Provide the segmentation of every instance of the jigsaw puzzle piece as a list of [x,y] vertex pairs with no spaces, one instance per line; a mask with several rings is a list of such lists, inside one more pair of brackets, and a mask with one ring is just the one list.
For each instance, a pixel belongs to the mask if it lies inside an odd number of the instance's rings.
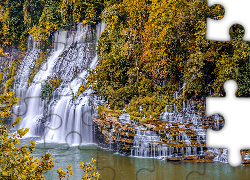
[[49,152],[53,158],[54,166],[52,170],[48,171],[47,170],[44,174],[45,179],[57,179],[58,177],[57,171],[60,167],[64,172],[67,167],[67,166],[71,165],[73,174],[71,177],[73,179],[82,179],[82,178],[85,174],[81,167],[80,166],[80,162],[84,162],[86,164],[91,161],[92,158],[97,160],[95,164],[96,168],[95,172],[100,172],[97,165],[98,159],[98,152],[100,149],[98,146],[94,145],[82,146],[80,150],[78,146],[71,146],[67,148],[67,146],[68,145],[55,143],[56,144],[49,144],[48,148],[43,148],[43,144],[36,144],[35,150],[34,150],[32,154],[34,157],[38,157],[42,154],[44,154],[49,151]]
[[[232,80],[224,82],[224,89],[226,89],[226,97],[207,97],[206,102],[207,105],[206,110],[206,117],[216,113],[219,113],[223,115],[226,121],[224,126],[221,131],[217,131],[207,130],[207,142],[206,140],[207,147],[222,148],[228,148],[228,161],[230,165],[235,166],[239,166],[242,161],[242,157],[239,150],[250,148],[250,145],[248,145],[248,135],[249,137],[248,129],[250,125],[250,121],[248,117],[248,112],[250,105],[249,98],[236,98],[235,93],[237,89],[237,83]],[[241,129],[241,134],[234,134],[235,129]]]
[[[204,177],[206,174],[206,165],[208,164],[204,163],[203,164],[203,168],[200,168],[198,169],[202,171],[193,171],[189,172],[187,176],[186,175],[186,180],[195,179],[201,179],[206,177]],[[206,179],[208,179],[207,176]]]
[[122,179],[126,180],[135,179],[156,179],[155,177],[157,176],[157,172],[155,172],[155,159],[153,158],[147,159],[149,158],[138,158],[132,157],[122,156],[118,153],[115,153],[109,150],[107,150],[99,148],[100,150],[98,151],[97,160],[97,168],[99,173],[101,174],[100,179]]
[[[248,7],[248,3],[250,3],[246,0],[237,0],[239,1],[231,0],[208,0],[208,6],[211,6],[218,3],[225,7],[225,13],[224,17],[220,20],[216,20],[209,18],[207,20],[207,28],[206,39],[210,40],[225,41],[230,41],[229,30],[232,25],[236,23],[241,24],[239,25],[245,26],[244,27],[246,31],[244,39],[246,41],[250,41],[250,23],[248,23],[248,17],[250,17],[250,12]],[[219,11],[223,8],[218,8]],[[213,8],[215,7],[210,7]]]
[[[85,150],[87,149],[81,145],[92,143],[93,139],[93,130],[89,127],[94,125],[92,121],[92,116],[89,114],[92,113],[92,109],[88,108],[82,115],[82,119],[79,117],[76,116],[81,116],[79,113],[71,117],[76,117],[76,123],[81,123],[74,126],[76,127],[71,126],[71,129],[70,127],[70,123],[75,124],[71,122],[73,121],[67,121],[66,119],[66,124],[64,123],[65,119],[61,119],[63,118],[57,114],[50,114],[47,121],[50,121],[52,125],[48,126],[49,125],[44,125],[43,130],[43,139],[38,140],[39,144],[40,144],[38,148],[47,149],[55,149],[53,148],[60,149],[54,145],[59,143],[65,144],[59,148],[63,150],[68,150],[69,148],[73,146],[77,146],[79,150]],[[70,131],[68,131],[68,134],[62,133],[65,129],[65,127],[69,127]],[[83,121],[77,121],[79,118]],[[73,115],[71,114],[69,112],[69,115]],[[52,120],[49,119],[52,117]],[[42,147],[41,144],[42,144],[44,145]],[[83,127],[82,129],[80,128]]]
[[[141,161],[146,161],[145,164],[147,164],[147,166],[143,165],[145,163],[139,164],[141,165],[137,166],[141,168],[136,172],[136,179],[148,179],[146,178],[153,179],[157,176],[157,171],[154,170],[156,170],[155,165],[155,159],[153,158],[151,159],[142,159]],[[140,160],[138,160],[139,162],[140,163]],[[158,177],[157,179],[159,179]],[[146,167],[143,167],[144,166]]]
[[116,163],[118,162],[114,161],[112,162],[110,161],[115,159],[111,158],[110,157],[113,152],[102,150],[102,149],[98,147],[97,149],[97,153],[96,164],[98,172],[102,175],[100,175],[100,180],[107,180],[105,179],[114,180],[115,178],[118,179],[126,179],[126,175],[122,174],[124,175],[120,176],[122,178],[117,178],[117,173],[123,171],[119,170],[120,165],[119,163],[119,167]]
[[[62,113],[58,111],[61,111],[66,108],[57,109],[59,110],[53,114],[48,114],[48,103],[47,105],[48,98],[42,101],[40,95],[42,84],[46,81],[42,79],[42,82],[36,81],[33,82],[27,93],[31,97],[25,97],[23,101],[19,103],[19,105],[14,108],[13,112],[15,116],[22,116],[29,119],[35,116],[40,115],[42,120],[47,121],[52,121],[53,127],[43,124],[45,123],[40,123],[41,126],[34,128],[29,126],[31,135],[33,131],[37,131],[32,134],[37,134],[38,129],[41,134],[45,134],[49,131],[49,135],[54,136],[49,138],[55,139],[55,134],[59,135],[61,133],[50,133],[52,131],[63,131],[61,127],[62,125],[63,127],[67,124],[71,126],[66,116],[61,119]],[[73,91],[71,87],[71,83],[67,83],[69,84],[69,88],[64,88],[64,86],[60,89],[64,91],[58,91],[55,99],[54,98],[54,92],[50,100],[50,105],[55,106],[51,104],[53,104],[55,100],[57,105],[64,104],[65,106],[67,103],[66,113],[71,114],[71,119],[76,116],[80,116],[79,113],[81,113],[83,105],[88,104],[87,100],[88,98],[83,97],[79,97],[76,101],[72,101],[72,96],[74,99]],[[78,120],[79,125],[77,131],[69,128],[67,133],[68,133],[67,137],[66,139],[62,139],[67,142],[67,138],[68,138],[76,136],[75,141],[79,140],[83,134],[83,132],[80,132],[81,125],[83,126],[87,126],[87,128],[84,128],[83,131],[92,131],[88,126],[93,126],[93,122],[91,123],[88,118],[83,120],[82,117],[78,117],[79,121]],[[46,138],[44,138],[43,141],[45,150],[51,147],[47,147]],[[82,112],[83,117],[86,118],[84,114],[89,114],[88,111],[91,111],[91,108]],[[21,126],[26,127],[28,121],[21,121]],[[38,73],[36,80],[40,78]],[[66,148],[67,150],[69,146],[68,143]],[[78,114],[74,112],[79,110]],[[32,123],[28,123],[32,126]],[[68,102],[65,104],[64,101]],[[87,139],[85,137],[82,139]],[[93,136],[90,138],[93,139]],[[37,108],[33,107],[37,106]],[[35,108],[35,112],[33,112]],[[43,112],[39,112],[43,110]],[[64,46],[60,47],[63,48]],[[29,109],[28,104],[30,107]],[[29,114],[26,113],[29,112]],[[49,68],[52,69],[54,68]]]
[[61,143],[65,144],[66,142],[66,147],[63,149],[67,149],[71,146],[77,146],[81,151],[81,145],[92,143],[94,138],[93,129],[94,125],[92,119],[93,110],[92,106],[89,106],[87,98],[83,99],[79,104],[73,104],[69,97],[65,97],[64,99],[60,99],[59,101],[53,109],[52,113],[47,115],[47,123],[44,127],[43,139],[38,142],[43,142],[45,148],[49,147],[52,143]]

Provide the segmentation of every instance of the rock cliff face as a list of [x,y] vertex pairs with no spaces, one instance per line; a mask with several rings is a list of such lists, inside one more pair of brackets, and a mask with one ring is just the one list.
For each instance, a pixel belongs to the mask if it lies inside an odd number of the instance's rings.
[[129,114],[125,113],[125,112],[116,117],[112,117],[111,114],[103,114],[94,118],[96,138],[95,139],[97,143],[103,147],[114,150],[124,155],[129,155],[139,157],[151,157],[169,160],[170,161],[197,162],[227,162],[227,149],[212,149],[206,147],[205,136],[206,128],[209,127],[217,130],[223,126],[223,120],[220,116],[216,115],[210,118],[204,117],[204,101],[194,101],[190,102],[188,101],[183,103],[184,105],[181,111],[177,111],[174,105],[166,105],[165,112],[161,114],[161,119],[152,119],[151,121],[139,122],[131,120]]

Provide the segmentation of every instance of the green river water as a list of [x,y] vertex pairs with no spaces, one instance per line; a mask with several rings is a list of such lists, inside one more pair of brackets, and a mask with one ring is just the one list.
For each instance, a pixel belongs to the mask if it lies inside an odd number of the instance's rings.
[[[142,158],[123,156],[112,151],[98,147],[97,145],[90,145],[78,147],[69,147],[63,144],[36,144],[36,148],[32,154],[36,157],[43,155],[48,151],[51,153],[55,166],[53,169],[45,173],[46,180],[53,180],[59,179],[57,175],[57,169],[62,168],[62,170],[66,171],[66,167],[71,163],[73,174],[69,179],[76,180],[80,179],[84,174],[80,166],[80,162],[89,162],[92,158],[96,158],[97,162],[97,171],[101,174],[99,179],[104,180],[176,180],[186,180],[184,179],[193,180],[212,180],[216,179],[221,180],[232,180],[250,180],[250,167],[246,166],[232,167],[228,164],[222,163],[194,163],[172,162],[168,162],[163,160],[150,158]],[[29,139],[21,140],[21,144],[28,143]]]

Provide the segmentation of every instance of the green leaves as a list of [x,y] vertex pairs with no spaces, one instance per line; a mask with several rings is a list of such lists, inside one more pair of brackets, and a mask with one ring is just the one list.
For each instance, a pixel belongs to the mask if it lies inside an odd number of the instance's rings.
[[41,92],[40,96],[42,100],[47,99],[45,98],[50,98],[51,94],[52,94],[53,88],[51,84],[49,82],[45,81],[46,82],[42,83]]
[[204,60],[205,58],[203,53],[199,51],[194,54],[191,54],[189,59],[188,59],[186,63],[186,67],[184,75],[185,85],[185,89],[186,93],[190,93],[194,91],[195,95],[199,95],[203,93],[204,79],[203,68],[204,64]]
[[[102,14],[102,18],[107,24],[107,28],[102,34],[99,41],[98,48],[99,62],[94,73],[89,77],[89,82],[95,85],[91,87],[100,95],[108,100],[112,108],[122,109],[127,104],[136,96],[142,98],[153,95],[152,93],[160,94],[161,93],[166,94],[173,93],[173,89],[163,92],[158,90],[157,86],[161,87],[168,83],[171,87],[180,86],[187,81],[191,82],[186,86],[186,90],[190,93],[201,94],[204,82],[204,78],[203,69],[205,56],[199,48],[203,48],[204,38],[201,37],[204,35],[205,21],[205,16],[201,19],[197,19],[197,16],[205,15],[205,8],[201,8],[205,5],[203,1],[188,2],[180,0],[178,1],[173,0],[169,1],[139,1],[123,0],[125,1],[114,3],[109,2]],[[192,82],[190,80],[195,73],[195,77]],[[199,25],[198,29],[194,29],[195,25]],[[195,70],[190,73],[191,69]]]
[[52,33],[59,29],[64,28],[74,28],[74,26],[79,23],[92,25],[96,24],[96,22],[100,21],[100,14],[104,7],[104,0],[88,0],[84,1],[78,0],[50,0],[46,1],[42,0],[32,0],[12,1],[8,0],[0,4],[0,43],[1,45],[0,50],[0,54],[3,54],[5,49],[7,45],[11,45],[13,47],[17,47],[23,50],[26,48],[25,46],[28,35],[31,34],[34,39],[42,41],[41,45],[49,45],[49,38],[51,38]]

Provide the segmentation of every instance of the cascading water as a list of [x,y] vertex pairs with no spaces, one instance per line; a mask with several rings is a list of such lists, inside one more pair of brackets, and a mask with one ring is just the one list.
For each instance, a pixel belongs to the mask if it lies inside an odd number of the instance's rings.
[[[28,45],[33,48],[28,51],[20,66],[15,82],[15,89],[16,95],[19,99],[18,104],[14,109],[14,114],[23,117],[17,128],[28,128],[30,129],[26,137],[46,136],[40,141],[60,143],[67,143],[70,145],[75,145],[93,143],[94,139],[93,132],[93,108],[89,105],[92,98],[90,89],[86,90],[78,96],[76,96],[79,88],[82,84],[86,84],[88,74],[85,68],[95,68],[98,58],[95,50],[100,34],[105,29],[105,24],[102,23],[96,26],[96,35],[94,37],[89,26],[84,26],[78,25],[77,31],[73,32],[60,31],[54,34],[54,48],[47,60],[36,74],[28,88],[28,80],[41,51],[36,47],[40,43],[34,42]],[[139,157],[147,157],[166,158],[186,156],[204,155],[203,147],[205,138],[205,130],[201,128],[201,115],[194,110],[195,103],[187,101],[187,103],[183,102],[183,112],[178,112],[175,105],[166,105],[165,112],[161,114],[162,121],[165,122],[166,130],[164,130],[164,136],[162,132],[154,132],[130,120],[129,114],[123,113],[119,119],[120,123],[124,123],[129,125],[133,125],[136,130],[133,140],[131,151],[131,155]],[[40,96],[43,82],[56,78],[60,78],[60,84],[52,93],[50,98],[48,97],[42,100]],[[224,162],[227,155],[226,150],[222,155],[214,158],[214,161],[219,161]],[[215,117],[216,121],[214,125],[218,129],[220,124],[219,117]],[[107,132],[109,140],[113,134],[113,131]],[[190,147],[192,141],[195,141],[197,147]],[[92,103],[97,103],[97,101],[103,101],[96,97]],[[175,145],[176,142],[185,146],[179,147]],[[117,134],[117,140],[121,136]],[[217,150],[211,150],[212,154]],[[143,111],[141,107],[138,111]],[[163,142],[163,138],[168,140]]]
[[[54,48],[47,60],[33,78],[33,80],[28,88],[28,80],[31,72],[30,68],[35,62],[38,57],[39,50],[34,46],[23,61],[18,72],[19,82],[15,87],[15,90],[19,99],[18,105],[14,109],[14,119],[19,115],[22,119],[17,128],[29,128],[29,132],[25,136],[30,137],[45,135],[45,141],[48,142],[66,143],[73,145],[83,143],[93,143],[93,138],[92,125],[93,127],[92,115],[93,115],[91,106],[89,105],[91,90],[87,89],[83,93],[76,97],[79,87],[86,82],[87,72],[85,68],[89,67],[93,69],[97,63],[98,59],[96,52],[96,48],[99,37],[105,27],[105,23],[101,23],[96,26],[95,33],[97,34],[94,36],[90,26],[81,27],[80,23],[77,27],[77,31],[71,32],[61,31],[54,34]],[[41,93],[42,83],[54,77],[59,77],[61,81],[60,85],[54,90],[50,98],[41,99],[40,95]]]

